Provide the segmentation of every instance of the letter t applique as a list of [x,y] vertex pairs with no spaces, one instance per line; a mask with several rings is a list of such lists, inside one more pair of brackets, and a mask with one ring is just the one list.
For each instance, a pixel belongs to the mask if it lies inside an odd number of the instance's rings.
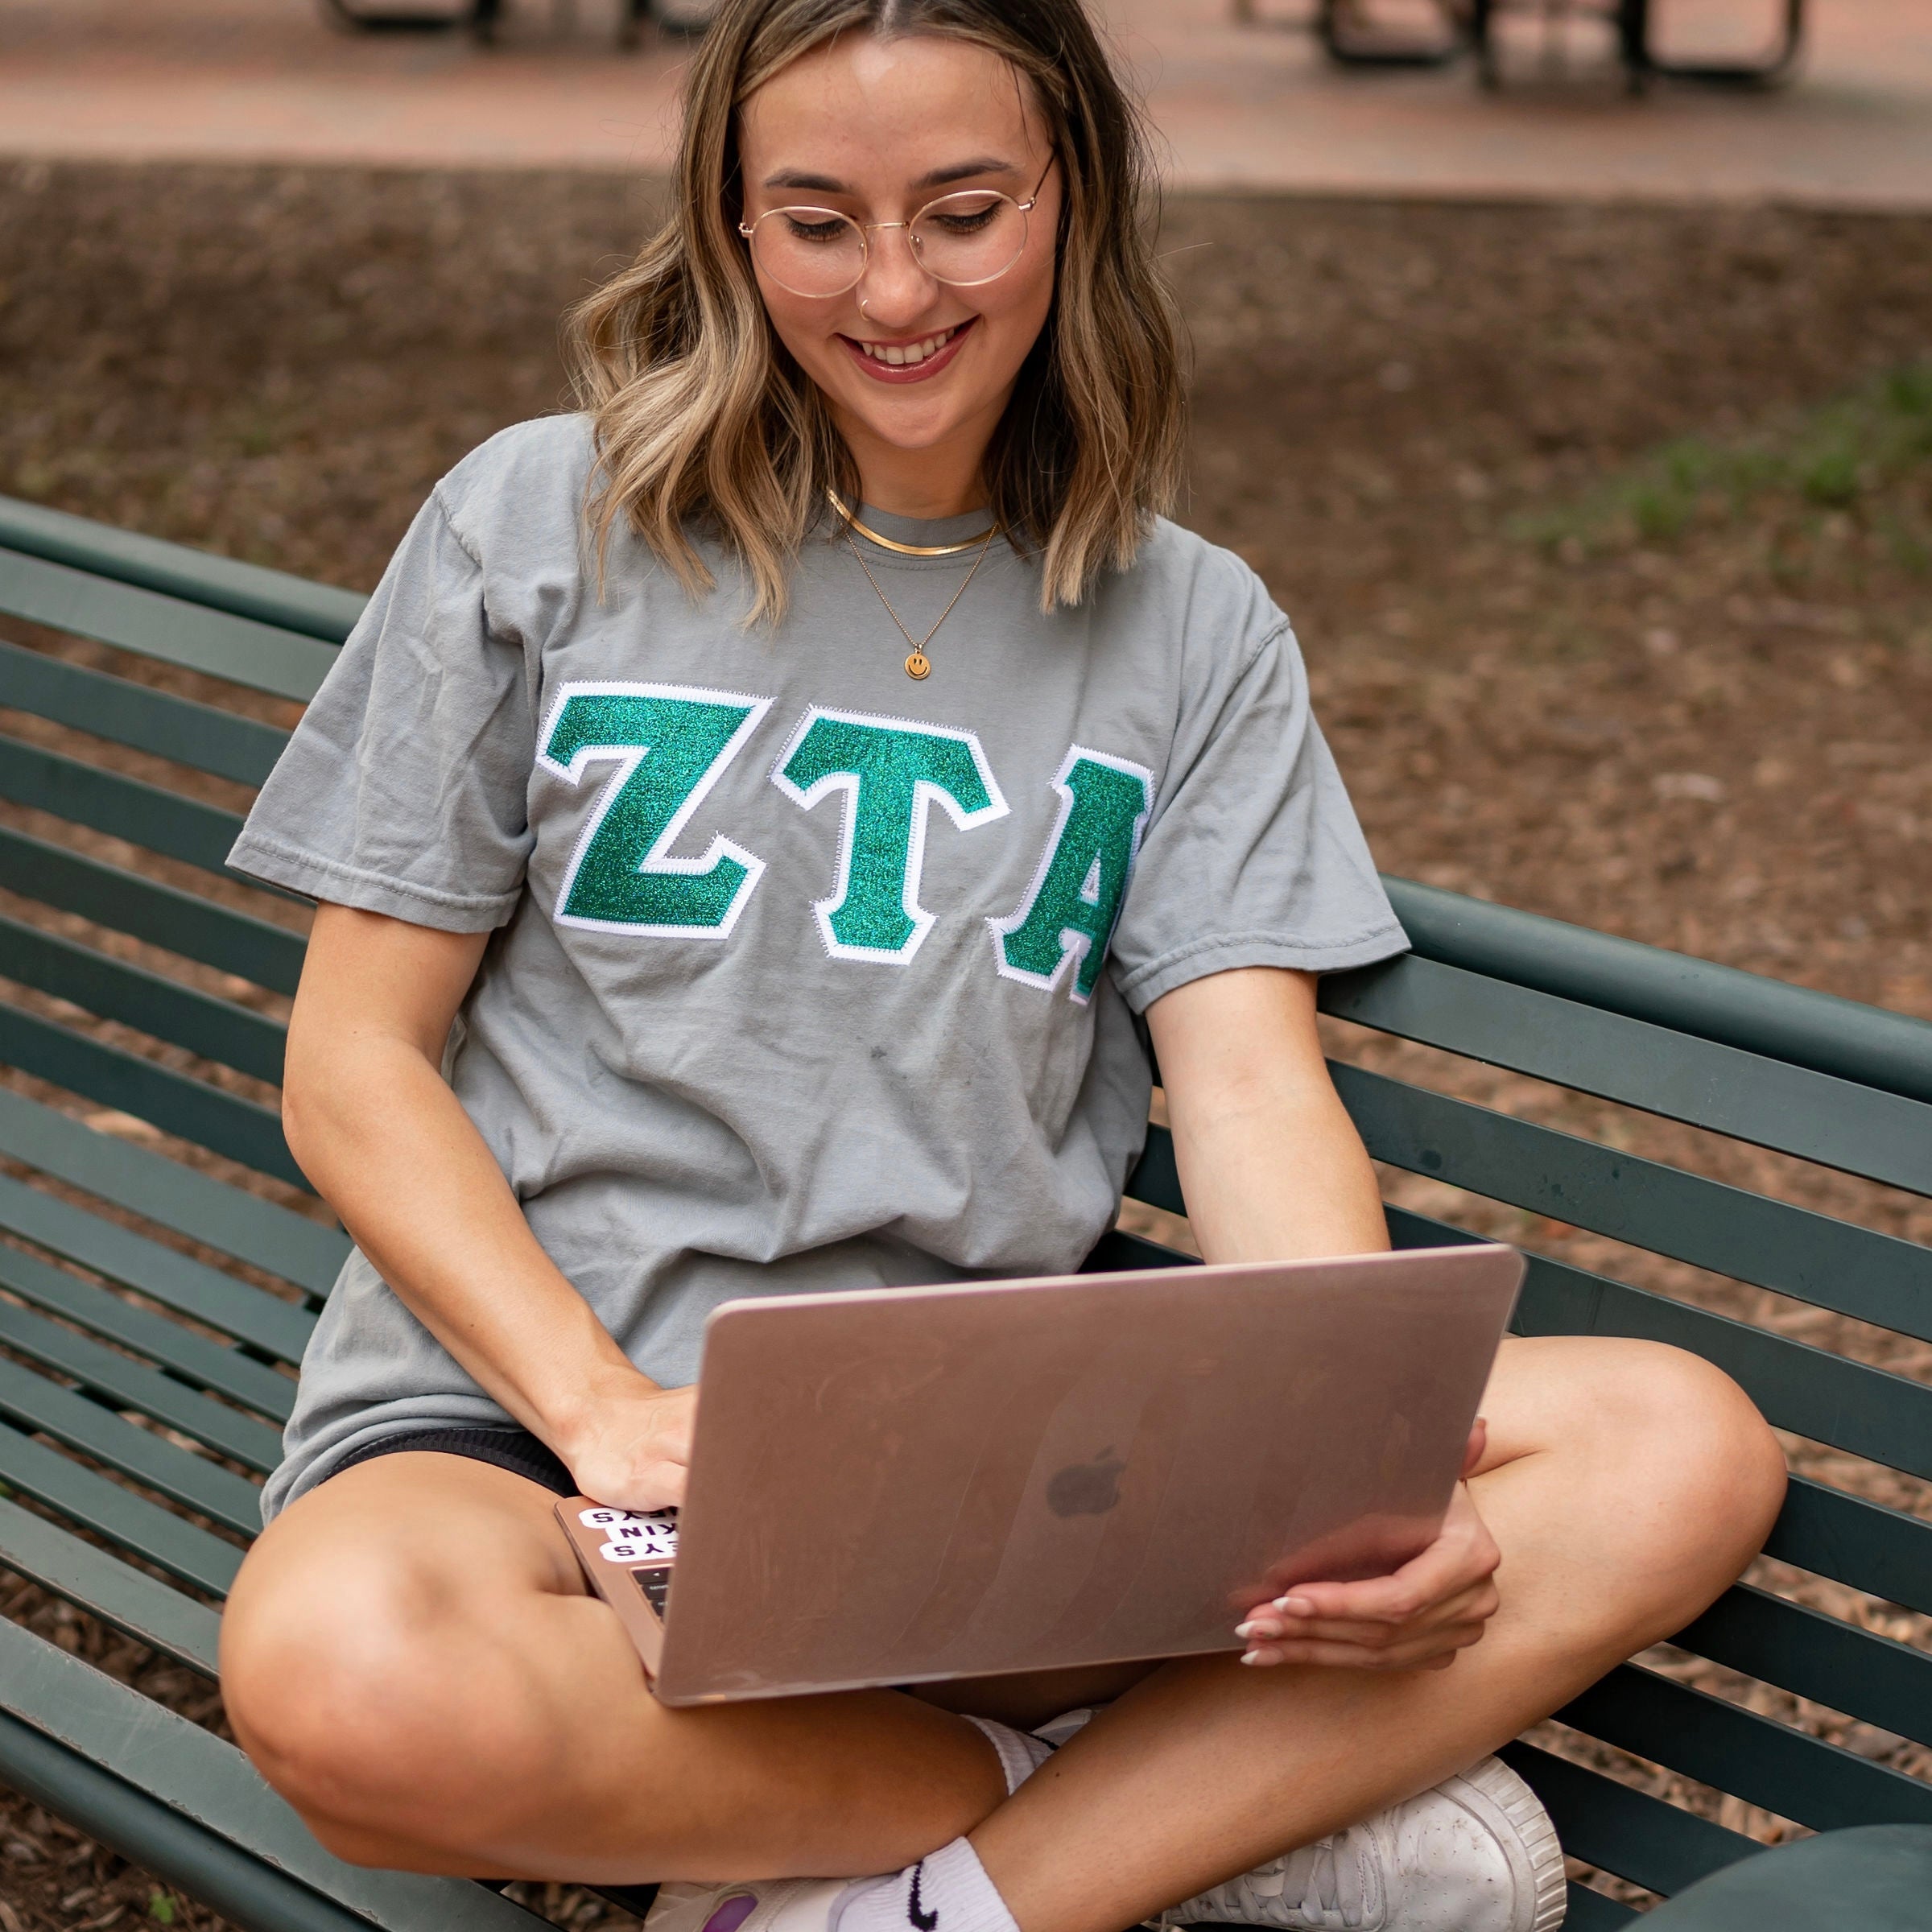
[[771,782],[807,811],[834,791],[845,795],[836,878],[832,891],[813,906],[826,951],[831,956],[903,964],[911,960],[936,919],[919,900],[929,807],[937,803],[959,829],[968,829],[1006,815],[1009,808],[974,733],[813,707],[807,714],[774,766]]

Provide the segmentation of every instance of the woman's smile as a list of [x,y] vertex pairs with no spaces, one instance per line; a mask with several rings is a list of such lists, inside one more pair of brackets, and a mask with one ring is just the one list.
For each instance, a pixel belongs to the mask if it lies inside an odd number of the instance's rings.
[[904,384],[931,379],[954,362],[978,317],[972,318],[916,337],[861,338],[840,334],[838,339],[866,375],[885,384]]

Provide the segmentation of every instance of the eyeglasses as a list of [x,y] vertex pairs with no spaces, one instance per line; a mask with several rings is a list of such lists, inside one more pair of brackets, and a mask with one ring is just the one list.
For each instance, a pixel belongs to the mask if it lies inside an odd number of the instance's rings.
[[907,221],[861,224],[836,210],[809,205],[771,208],[737,230],[749,242],[758,267],[770,281],[791,293],[810,298],[830,298],[848,292],[861,281],[869,263],[869,233],[890,229],[906,229],[914,260],[932,279],[952,287],[978,287],[1000,278],[1017,262],[1027,242],[1029,214],[1036,206],[1046,173],[1024,202],[991,189],[972,189],[943,196],[924,205]]

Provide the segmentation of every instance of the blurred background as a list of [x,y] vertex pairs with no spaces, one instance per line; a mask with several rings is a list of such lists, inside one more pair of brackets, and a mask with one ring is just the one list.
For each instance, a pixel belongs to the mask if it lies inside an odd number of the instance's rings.
[[[1099,11],[1149,104],[1167,178],[1162,245],[1193,341],[1192,464],[1183,519],[1253,562],[1298,624],[1322,716],[1385,869],[1932,1018],[1932,10],[1920,0],[1810,0],[1797,58],[1763,82],[1666,72],[1779,62],[1789,0],[1651,0],[1643,46],[1581,2],[1498,8],[1484,56],[1435,0],[1103,0]],[[563,307],[630,254],[654,219],[700,0],[0,0],[0,492],[364,589],[439,473],[494,429],[564,402],[556,324]],[[0,1793],[0,1932],[215,1922]],[[1467,1067],[1437,1084],[1676,1158],[1692,1136]],[[1659,1263],[1633,1278],[1861,1353],[1850,1326]],[[1924,1204],[1813,1175],[1790,1196],[1926,1241]],[[118,1669],[118,1642],[23,1585],[0,1585],[0,1607]],[[1886,1734],[1814,1714],[1827,1736],[1924,1776],[1932,1756]],[[1735,1146],[1697,1157],[1704,1170],[1779,1192],[1776,1161]],[[555,1888],[532,1901],[576,1927],[629,1922],[593,1898]],[[1884,1501],[1932,1513],[1922,1485],[1872,1472]],[[1785,1824],[1724,1799],[1726,1823],[1775,1839]],[[1897,1343],[1886,1366],[1932,1375],[1932,1350]],[[142,1679],[218,1725],[210,1695]],[[1379,1042],[1350,1055],[1391,1066],[1421,1051]],[[1392,1196],[1431,1208],[1427,1183],[1388,1176]],[[1520,1235],[1530,1218],[1497,1209],[1484,1231]]]

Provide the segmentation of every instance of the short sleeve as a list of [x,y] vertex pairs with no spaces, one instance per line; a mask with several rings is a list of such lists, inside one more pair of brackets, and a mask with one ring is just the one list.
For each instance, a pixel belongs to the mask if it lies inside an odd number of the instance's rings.
[[1136,861],[1110,950],[1117,987],[1137,1013],[1182,984],[1235,967],[1272,966],[1320,973],[1360,966],[1404,951],[1408,943],[1383,889],[1334,760],[1312,716],[1300,654],[1285,620],[1278,620],[1244,665],[1180,721],[1173,754]]
[[483,572],[433,495],[407,533],[382,580],[261,792],[228,861],[235,869],[310,896],[451,931],[485,931],[506,923],[517,902],[532,840],[526,813],[535,737],[523,643],[493,633],[485,605]]

